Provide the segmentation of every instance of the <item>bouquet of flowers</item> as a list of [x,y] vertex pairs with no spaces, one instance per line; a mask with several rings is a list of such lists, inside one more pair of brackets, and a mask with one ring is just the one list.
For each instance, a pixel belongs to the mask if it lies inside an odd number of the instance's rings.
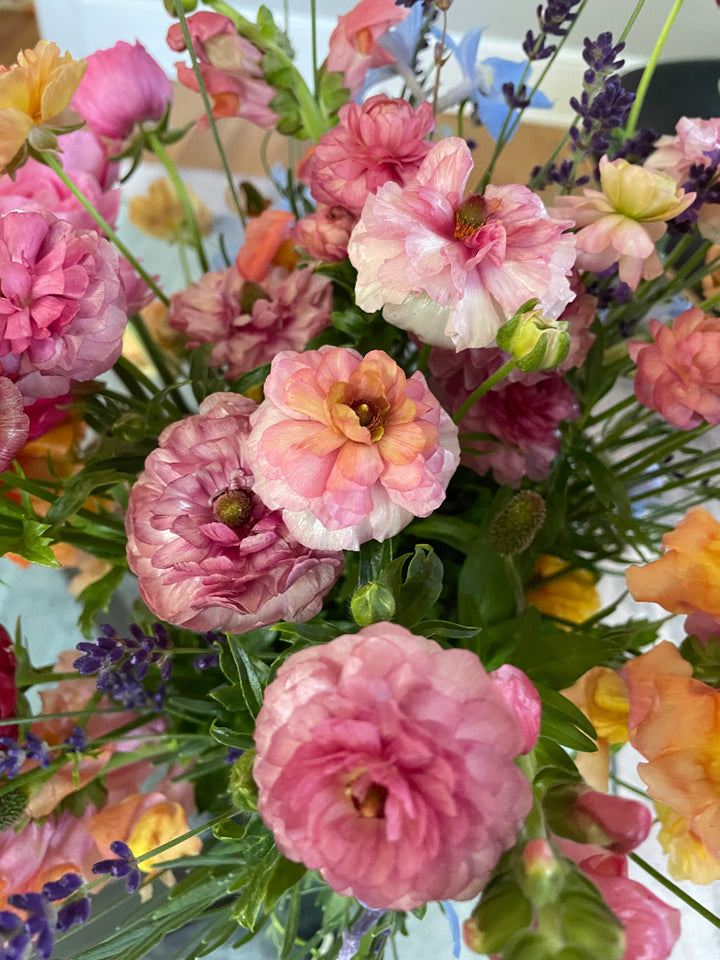
[[[720,247],[720,119],[681,118],[674,136],[637,128],[644,96],[681,0],[676,1],[634,95],[623,88],[621,50],[644,0],[639,0],[623,35],[584,38],[585,71],[571,104],[578,116],[552,156],[519,183],[497,183],[496,165],[528,107],[549,105],[539,85],[567,38],[580,30],[586,0],[547,0],[513,62],[481,58],[479,29],[453,40],[451,0],[363,0],[339,19],[323,61],[314,41],[312,77],[299,73],[287,33],[264,6],[253,23],[222,0],[165,0],[179,83],[200,93],[198,124],[225,165],[229,229],[221,234],[172,161],[172,146],[189,132],[171,125],[172,84],[141,44],[120,43],[78,61],[43,39],[0,76],[0,547],[16,564],[72,567],[84,640],[51,661],[35,641],[31,658],[23,619],[0,630],[0,959],[131,960],[152,955],[190,960],[262,939],[281,960],[391,957],[414,917],[448,915],[448,952],[461,950],[455,902],[468,902],[462,931],[468,950],[506,960],[664,960],[681,935],[677,896],[718,928],[720,920],[674,881],[720,880],[720,524],[708,510],[720,456],[709,431],[720,422]],[[174,245],[178,278],[174,293],[116,228],[122,188],[150,151],[168,173],[128,205],[134,224]],[[222,151],[222,118],[233,116],[285,137],[292,164],[268,168],[264,183],[239,182]],[[488,163],[476,165],[471,148],[478,125],[495,141]],[[636,852],[657,823],[661,871]],[[667,904],[629,874],[630,861],[666,887]],[[628,779],[617,775],[631,744]],[[438,119],[452,111],[455,135]]]

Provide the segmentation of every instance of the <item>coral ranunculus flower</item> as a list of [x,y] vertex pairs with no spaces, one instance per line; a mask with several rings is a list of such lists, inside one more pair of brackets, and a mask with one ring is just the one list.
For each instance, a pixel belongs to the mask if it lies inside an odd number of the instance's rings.
[[222,629],[239,634],[283,619],[307,621],[320,611],[323,599],[342,569],[343,555],[326,547],[316,551],[305,548],[289,533],[279,513],[269,509],[257,493],[247,448],[250,415],[256,405],[248,398],[229,393],[217,393],[203,400],[198,414],[172,424],[161,433],[158,447],[146,459],[145,468],[131,492],[126,519],[128,564],[138,577],[141,596],[155,615],[170,623],[199,631]]
[[574,296],[568,278],[575,259],[575,238],[563,231],[573,223],[550,219],[541,199],[526,187],[517,184],[487,187],[484,194],[462,198],[474,163],[466,141],[452,136],[434,145],[419,168],[416,179],[405,186],[389,181],[369,195],[348,247],[349,257],[358,271],[355,299],[361,308],[370,312],[383,308],[387,321],[415,333],[425,342],[458,350],[493,345],[498,328],[531,298],[537,298],[544,317],[556,319]]
[[371,351],[363,358],[355,350],[327,346],[300,354],[285,351],[275,358],[264,386],[265,400],[253,416],[250,447],[259,495],[273,508],[280,509],[291,533],[308,546],[356,550],[369,539],[383,540],[398,533],[415,516],[428,516],[445,499],[445,489],[458,464],[459,454],[456,428],[430,391],[422,374],[416,371],[408,380],[400,367],[382,350]]
[[68,52],[61,56],[58,46],[46,40],[40,40],[33,49],[18,52],[17,63],[9,67],[0,66],[0,174],[22,147],[34,127],[44,124],[58,116],[70,103],[86,69],[86,60],[74,60]]
[[609,269],[617,262],[619,279],[635,291],[641,279],[652,279],[662,274],[662,266],[654,245],[667,231],[666,221],[671,220],[690,206],[695,198],[695,193],[685,193],[669,175],[632,164],[621,158],[611,161],[604,155],[599,164],[602,191],[585,188],[582,196],[558,196],[550,213],[554,216],[573,219],[577,228],[577,266],[582,270],[601,272]]
[[705,314],[697,307],[682,312],[669,327],[654,319],[649,320],[649,330],[654,342],[649,343],[629,341],[628,351],[637,368],[634,386],[637,400],[648,408],[658,411],[668,422],[682,430],[692,429],[704,421],[717,426],[720,422],[720,317]]
[[715,618],[720,618],[720,523],[705,508],[698,506],[690,509],[674,530],[664,535],[662,541],[665,552],[662,557],[643,566],[629,567],[625,574],[628,588],[636,601],[658,603],[670,612],[689,614],[701,612]]
[[433,899],[472,899],[484,886],[501,853],[511,845],[531,804],[529,784],[512,761],[528,747],[519,718],[473,653],[446,649],[395,624],[380,623],[290,656],[266,691],[255,729],[257,753],[253,772],[259,791],[258,809],[283,854],[319,871],[330,886],[343,895],[354,895],[370,908],[409,910]]

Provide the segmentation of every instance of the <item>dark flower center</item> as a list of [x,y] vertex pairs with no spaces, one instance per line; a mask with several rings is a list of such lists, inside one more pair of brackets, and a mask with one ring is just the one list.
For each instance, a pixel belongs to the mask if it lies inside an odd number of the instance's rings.
[[247,280],[243,284],[240,294],[239,303],[239,307],[241,315],[251,314],[255,303],[260,300],[271,300],[269,295],[258,283]]
[[368,400],[358,400],[351,403],[351,407],[357,415],[360,426],[368,428],[373,442],[378,440],[383,436],[384,430],[384,415],[389,411],[389,404],[385,404],[381,407],[375,402]]
[[384,808],[388,793],[387,788],[380,784],[373,782],[368,789],[364,798],[360,800],[353,795],[352,802],[360,817],[364,819],[384,819]]
[[212,508],[214,519],[234,530],[240,529],[247,524],[251,517],[253,508],[253,494],[249,491],[240,489],[226,491],[218,496],[213,502]]
[[488,213],[488,205],[484,197],[480,194],[472,194],[462,201],[455,211],[455,224],[454,235],[456,240],[462,240],[474,235],[487,223]]

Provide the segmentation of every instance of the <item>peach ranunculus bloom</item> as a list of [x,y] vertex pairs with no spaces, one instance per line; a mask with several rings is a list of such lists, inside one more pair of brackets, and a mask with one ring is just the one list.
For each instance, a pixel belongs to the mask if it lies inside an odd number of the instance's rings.
[[9,67],[0,66],[0,174],[4,171],[23,146],[29,136],[32,142],[32,129],[54,119],[68,106],[81,80],[86,68],[86,60],[74,60],[68,52],[61,56],[58,46],[46,40],[40,40],[34,48],[20,51],[17,58],[17,63]]
[[658,603],[671,613],[693,614],[700,612],[717,619],[720,615],[720,523],[705,508],[697,506],[690,509],[674,530],[664,535],[662,542],[665,551],[662,557],[643,566],[632,566],[626,572],[626,581],[631,594],[638,601]]
[[720,692],[692,677],[692,666],[684,660],[672,643],[665,641],[648,652],[629,661],[624,668],[630,698],[629,741],[648,761],[638,765],[638,773],[647,786],[649,796],[670,808],[669,812],[662,807],[658,811],[663,827],[660,839],[669,855],[668,870],[675,879],[690,879],[697,883],[708,883],[720,877],[720,765],[717,760],[720,743]]
[[601,273],[617,263],[619,278],[635,291],[641,279],[649,280],[661,275],[663,269],[654,245],[667,231],[666,221],[674,218],[690,206],[695,198],[695,193],[687,193],[667,174],[646,169],[620,158],[611,161],[605,155],[599,162],[601,190],[585,189],[582,196],[558,196],[549,212],[558,219],[572,218],[578,230],[576,235],[577,251],[576,267]]
[[597,752],[579,752],[576,757],[576,764],[587,783],[597,790],[606,792],[608,788],[610,749],[611,745],[625,743],[628,739],[628,726],[629,706],[627,688],[623,679],[612,669],[599,665],[586,672],[570,687],[562,691],[563,695],[578,707],[592,723],[597,734]]

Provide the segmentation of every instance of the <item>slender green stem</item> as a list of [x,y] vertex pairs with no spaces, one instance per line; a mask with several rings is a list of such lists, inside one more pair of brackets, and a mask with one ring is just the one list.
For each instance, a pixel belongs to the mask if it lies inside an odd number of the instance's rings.
[[627,38],[636,20],[645,4],[646,0],[637,0],[635,7],[626,25],[619,38],[619,42],[624,42]]
[[162,350],[152,337],[143,319],[138,313],[129,318],[132,325],[143,347],[155,366],[163,382],[166,386],[174,388],[175,402],[179,410],[186,414],[191,412],[184,399],[176,382],[176,378],[166,363]]
[[517,360],[511,359],[502,366],[478,387],[473,392],[454,414],[453,421],[457,426],[464,417],[474,404],[497,383],[517,367]]
[[168,305],[169,300],[150,275],[140,264],[115,231],[94,206],[87,199],[65,172],[61,164],[52,152],[41,153],[42,161],[53,170],[93,218],[103,232],[129,262],[133,268],[151,289],[164,305]]
[[699,308],[705,312],[715,307],[720,301],[720,290],[714,294],[703,301],[699,304]]
[[660,54],[666,42],[674,22],[685,0],[676,0],[658,36],[655,46],[645,67],[638,86],[635,99],[625,129],[625,135],[629,138],[634,134],[643,103],[659,59]]
[[236,812],[234,809],[230,808],[212,819],[204,823],[136,858],[138,863],[150,860],[180,844],[231,818]]
[[516,615],[521,615],[525,608],[525,602],[523,586],[515,560],[511,555],[504,557],[506,570],[510,581],[512,585],[516,608]]
[[208,272],[209,267],[198,224],[187,189],[176,167],[158,136],[151,132],[146,135],[153,152],[166,169],[168,176],[183,207],[185,221],[192,235],[193,241],[203,272]]
[[720,929],[720,919],[687,893],[635,853],[631,852],[628,856],[651,876],[656,880],[694,910],[702,917],[714,926]]
[[318,99],[319,87],[319,75],[317,49],[317,17],[316,0],[310,0],[311,14],[311,33],[312,55],[313,79],[315,98]]
[[228,184],[230,195],[236,212],[243,225],[246,226],[246,220],[225,151],[222,144],[205,83],[198,62],[187,23],[182,0],[175,0],[175,11],[179,20],[185,44],[188,51],[210,128],[216,147]]
[[433,100],[432,104],[433,110],[433,114],[437,114],[437,107],[441,74],[443,63],[443,57],[447,33],[447,8],[442,8],[443,20],[442,33],[439,46],[435,51],[435,56],[436,66],[433,91]]
[[647,792],[640,789],[630,784],[611,773],[610,778],[614,783],[639,796],[647,802],[648,798]]

